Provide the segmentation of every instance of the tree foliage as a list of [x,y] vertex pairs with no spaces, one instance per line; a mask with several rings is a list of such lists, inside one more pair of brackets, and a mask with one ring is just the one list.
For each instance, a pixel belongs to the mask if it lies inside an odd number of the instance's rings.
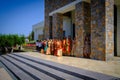
[[24,35],[20,35],[20,36],[16,34],[11,34],[7,35],[3,34],[0,34],[0,47],[9,47],[16,46],[16,44],[20,45],[24,43],[25,42],[25,38]]
[[29,35],[28,37],[29,41],[33,41],[34,39],[34,31],[32,31]]

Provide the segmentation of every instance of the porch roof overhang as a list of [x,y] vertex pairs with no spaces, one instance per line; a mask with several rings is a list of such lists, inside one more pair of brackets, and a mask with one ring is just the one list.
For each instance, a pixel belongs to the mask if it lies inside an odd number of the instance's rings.
[[114,0],[114,4],[118,6],[120,6],[120,0]]
[[74,10],[75,9],[75,5],[80,2],[84,1],[90,3],[90,0],[78,0],[74,1],[58,9],[53,11],[50,13],[49,12],[49,16],[51,16],[56,13],[63,13],[61,14]]

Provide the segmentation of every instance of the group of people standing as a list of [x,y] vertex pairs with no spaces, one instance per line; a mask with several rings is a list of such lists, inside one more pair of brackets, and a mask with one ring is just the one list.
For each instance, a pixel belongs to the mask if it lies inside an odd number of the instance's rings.
[[57,56],[67,55],[71,55],[72,46],[73,44],[72,45],[73,40],[72,42],[71,38],[64,38],[63,40],[59,39],[55,39],[43,40],[44,41],[40,40],[37,40],[36,43],[36,50],[40,52],[41,53],[45,54],[49,54]]

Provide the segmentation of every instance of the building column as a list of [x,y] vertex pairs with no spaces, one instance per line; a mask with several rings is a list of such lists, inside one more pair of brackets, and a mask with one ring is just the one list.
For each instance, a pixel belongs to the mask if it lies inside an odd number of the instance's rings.
[[106,24],[106,60],[109,60],[113,58],[114,54],[114,0],[106,0],[105,5],[106,9],[105,14],[106,12],[106,20],[105,18]]
[[[83,1],[79,3],[77,3],[75,7],[76,7],[75,10],[75,27],[76,25],[75,30],[76,43],[75,47],[76,45],[76,48],[74,52],[76,53],[74,55],[78,57],[90,57],[91,50],[90,52],[91,48],[90,50],[90,3],[88,3]],[[89,56],[84,56],[87,55]],[[87,37],[87,41],[86,39]]]
[[[49,29],[50,31],[49,26],[50,25],[49,22],[50,24],[49,16],[45,16],[45,21],[44,28],[43,33],[44,31],[44,39],[48,39],[49,37],[49,32],[50,34]],[[46,11],[45,15],[47,13]]]
[[102,60],[107,60],[112,58],[114,53],[114,36],[113,21],[113,10],[114,0],[91,0],[91,56],[89,56],[93,59]]
[[63,39],[63,15],[59,13],[55,13],[54,15],[53,13],[52,26],[52,37],[55,38],[59,39]]

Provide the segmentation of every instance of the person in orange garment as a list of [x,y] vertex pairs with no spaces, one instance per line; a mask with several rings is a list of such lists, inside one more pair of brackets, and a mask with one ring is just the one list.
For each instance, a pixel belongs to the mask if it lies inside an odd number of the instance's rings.
[[51,40],[51,55],[54,55],[54,40],[55,39]]
[[45,44],[44,50],[45,55],[46,54],[48,46],[48,41],[46,39],[44,43],[45,43],[44,46]]
[[72,49],[71,45],[72,47],[72,42],[70,36],[68,39],[67,37],[66,45],[67,43],[66,52],[67,50],[67,55],[71,55],[71,47]]
[[76,38],[74,38],[74,40],[72,42],[72,48],[71,55],[74,56],[76,47]]
[[57,39],[54,39],[54,54],[56,57],[57,53]]
[[66,38],[64,36],[62,43],[62,49],[63,55],[66,55]]
[[62,56],[62,41],[59,39],[57,42],[57,56]]
[[42,43],[41,53],[44,54],[44,41],[40,42]]
[[47,54],[49,54],[47,55],[51,54],[50,49],[50,40],[48,40],[48,47],[46,53]]

